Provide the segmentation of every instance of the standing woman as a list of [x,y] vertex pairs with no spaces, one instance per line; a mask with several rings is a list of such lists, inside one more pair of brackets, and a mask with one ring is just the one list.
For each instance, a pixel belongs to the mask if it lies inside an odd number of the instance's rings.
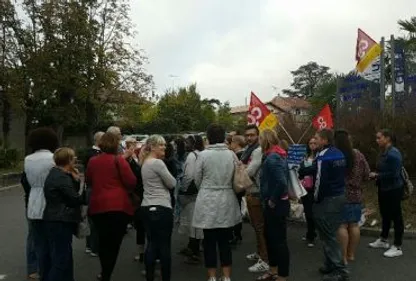
[[260,188],[262,204],[264,209],[265,229],[265,233],[270,270],[256,280],[274,280],[285,281],[289,275],[289,251],[287,241],[287,220],[290,210],[290,205],[288,193],[289,173],[286,151],[278,145],[280,143],[276,132],[272,130],[264,130],[260,135],[260,143],[263,153],[263,161],[260,174]]
[[[307,233],[303,239],[307,242],[308,247],[315,247],[315,238],[317,237],[315,223],[312,209],[314,201],[314,179],[313,175],[305,175],[301,177],[303,187],[304,187],[307,192],[307,194],[301,198],[302,203],[304,207],[304,211],[307,225]],[[317,149],[316,140],[315,138],[311,138],[308,143],[307,148],[307,155],[303,162],[302,162],[300,166],[300,170],[303,170],[312,167],[314,161],[316,156]]]
[[339,149],[344,154],[346,162],[346,199],[347,201],[344,207],[342,215],[342,224],[338,231],[338,240],[340,241],[342,248],[344,263],[348,265],[348,261],[355,261],[355,252],[360,240],[360,229],[358,224],[361,218],[362,210],[362,182],[369,178],[370,168],[365,158],[362,153],[352,147],[352,144],[348,132],[343,130],[337,130],[334,135],[334,141],[335,147]]
[[76,233],[77,225],[81,220],[81,205],[86,204],[85,196],[79,194],[80,188],[80,175],[78,171],[75,167],[75,152],[69,148],[59,148],[54,154],[54,159],[56,166],[52,168],[45,182],[44,193],[45,191],[46,207],[44,213],[44,222],[45,236],[48,247],[45,248],[45,255],[43,255],[43,263],[48,265],[43,273],[42,279],[46,280],[74,281],[74,274],[72,246],[73,235]]
[[[377,248],[388,249],[384,254],[385,257],[393,258],[403,255],[402,246],[404,227],[401,202],[404,190],[404,182],[402,176],[402,156],[399,150],[395,147],[396,139],[392,132],[386,129],[377,132],[376,140],[381,150],[381,154],[377,166],[376,172],[370,173],[370,178],[375,179],[378,187],[378,196],[380,213],[382,218],[382,231],[379,239],[368,245],[372,248]],[[392,220],[394,224],[394,244],[390,247],[388,240],[389,233]]]
[[234,226],[241,222],[241,214],[236,195],[232,186],[236,158],[233,151],[229,150],[225,143],[225,130],[222,126],[213,124],[209,126],[207,130],[207,137],[210,145],[202,152],[198,156],[196,162],[194,179],[196,185],[199,189],[198,195],[196,200],[192,226],[196,228],[203,229],[204,239],[203,243],[204,249],[205,265],[208,271],[209,281],[217,281],[216,276],[218,248],[223,275],[223,281],[230,281],[232,260],[232,253],[229,241],[232,237],[232,231]]
[[180,252],[186,256],[187,256],[185,262],[189,264],[196,264],[200,263],[200,243],[203,238],[203,233],[202,229],[192,227],[192,222],[195,206],[196,199],[198,194],[198,188],[195,183],[194,179],[195,169],[195,164],[200,153],[200,152],[204,150],[203,140],[201,136],[195,135],[196,136],[190,135],[186,140],[186,146],[189,153],[188,154],[184,167],[184,174],[180,184],[181,184],[178,198],[181,205],[180,222],[178,230],[179,233],[185,235],[189,238],[188,247]]
[[42,257],[45,252],[43,249],[47,246],[43,226],[43,216],[46,204],[44,193],[44,187],[45,181],[50,171],[55,165],[53,158],[53,153],[59,146],[58,138],[55,132],[49,128],[39,128],[34,130],[29,134],[28,141],[29,146],[33,153],[25,157],[24,164],[24,171],[22,177],[22,184],[24,188],[28,223],[28,232],[26,249],[27,253],[27,271],[29,280],[36,280],[40,276],[41,280],[47,280],[43,277],[46,265],[42,261]]
[[125,141],[127,151],[128,150],[133,150],[136,152],[126,159],[129,164],[131,169],[135,176],[137,181],[136,186],[131,196],[135,210],[133,220],[133,224],[136,230],[136,243],[138,246],[138,255],[134,259],[135,261],[144,262],[145,231],[142,218],[140,216],[140,207],[143,196],[143,183],[141,173],[141,168],[139,164],[139,157],[137,153],[137,145],[138,143],[136,139],[132,137],[127,137]]
[[136,186],[136,178],[125,158],[129,158],[134,153],[133,149],[126,149],[124,156],[118,155],[119,145],[119,136],[107,132],[102,137],[100,143],[101,154],[91,159],[89,162],[86,175],[87,183],[92,188],[89,205],[89,213],[97,230],[99,243],[98,247],[98,251],[101,267],[101,273],[96,277],[100,280],[109,281],[113,272],[117,259],[122,241],[125,234],[127,225],[130,221],[134,213],[134,208],[129,193],[133,192]]
[[162,281],[171,281],[171,238],[173,227],[173,216],[172,203],[170,191],[174,189],[176,185],[176,180],[170,173],[163,160],[165,156],[166,143],[163,137],[158,135],[152,135],[147,139],[143,156],[143,162],[141,166],[142,176],[144,188],[144,194],[141,209],[141,215],[144,221],[147,240],[147,246],[145,252],[146,281],[153,281],[155,277],[155,269],[156,259],[160,259],[162,277]]

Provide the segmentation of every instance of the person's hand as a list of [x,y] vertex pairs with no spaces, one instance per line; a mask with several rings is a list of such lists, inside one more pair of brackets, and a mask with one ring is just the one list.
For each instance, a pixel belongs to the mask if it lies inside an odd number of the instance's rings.
[[272,200],[268,200],[268,204],[270,208],[274,209],[276,206],[276,205]]
[[73,169],[72,167],[71,173],[73,178],[78,181],[80,180],[80,173],[78,169],[74,167]]
[[134,148],[133,146],[125,150],[124,154],[123,155],[124,158],[127,159],[131,157],[132,157],[132,156],[134,153]]
[[369,174],[369,178],[372,179],[376,179],[378,175],[377,173],[373,172],[372,172]]

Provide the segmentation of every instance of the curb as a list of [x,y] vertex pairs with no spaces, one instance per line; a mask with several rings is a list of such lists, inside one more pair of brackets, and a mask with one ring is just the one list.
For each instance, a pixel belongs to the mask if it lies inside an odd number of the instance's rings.
[[[374,237],[378,238],[381,230],[377,228],[363,227],[360,228],[361,234],[362,236],[373,237]],[[416,231],[412,230],[406,230],[405,229],[403,238],[405,239],[412,240],[416,240]],[[288,220],[290,224],[294,224],[307,227],[306,226],[306,222],[303,221],[298,219],[289,218],[289,220]],[[394,234],[393,229],[391,229],[389,234]]]
[[0,192],[2,192],[10,190],[16,187],[22,186],[19,184],[14,184],[16,185],[11,185],[3,187],[0,187]]

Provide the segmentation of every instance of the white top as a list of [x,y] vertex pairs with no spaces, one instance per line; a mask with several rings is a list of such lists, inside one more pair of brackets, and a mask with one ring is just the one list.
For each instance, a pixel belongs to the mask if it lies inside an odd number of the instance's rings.
[[53,154],[48,150],[40,150],[26,157],[24,163],[24,171],[26,175],[28,182],[31,187],[28,201],[27,214],[28,219],[37,220],[43,219],[43,214],[46,204],[44,193],[44,184],[47,177],[50,171],[55,165],[53,158]]
[[172,208],[171,201],[171,197],[168,189],[173,189],[176,185],[176,180],[170,173],[165,164],[162,160],[153,158],[151,159],[145,160],[141,169],[144,191],[143,200],[141,206],[161,206],[169,208]]

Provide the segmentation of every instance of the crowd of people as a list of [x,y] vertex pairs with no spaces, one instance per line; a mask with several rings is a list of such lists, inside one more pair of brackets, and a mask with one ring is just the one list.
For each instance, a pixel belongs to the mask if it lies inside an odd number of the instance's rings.
[[[208,127],[205,140],[199,134],[175,139],[158,135],[151,135],[140,148],[136,139],[128,138],[123,142],[119,127],[111,127],[105,132],[97,132],[94,137],[94,145],[82,160],[85,170],[83,182],[76,164],[76,156],[73,149],[59,146],[58,137],[51,128],[39,128],[30,133],[29,142],[32,153],[25,158],[22,184],[24,188],[28,224],[27,251],[27,272],[29,280],[53,281],[74,281],[72,246],[73,235],[86,240],[86,254],[99,258],[101,269],[97,280],[110,281],[124,236],[132,224],[135,228],[138,253],[134,260],[144,263],[144,274],[147,281],[153,281],[158,273],[163,281],[171,281],[171,241],[174,230],[187,238],[187,244],[179,253],[185,257],[184,262],[190,265],[204,263],[209,281],[217,281],[217,266],[221,268],[221,281],[231,281],[232,249],[243,242],[241,204],[246,201],[249,221],[255,233],[254,253],[248,254],[247,259],[255,262],[247,271],[260,274],[255,280],[288,280],[290,271],[290,253],[287,238],[287,219],[290,213],[290,169],[286,142],[280,139],[274,130],[260,130],[255,126],[248,126],[244,132],[227,133],[222,126],[213,124]],[[369,247],[387,249],[383,256],[392,257],[402,256],[403,224],[401,203],[403,195],[402,157],[395,145],[395,137],[389,130],[380,130],[375,137],[381,152],[375,172],[371,172],[364,155],[352,147],[352,139],[347,131],[322,129],[309,140],[307,153],[301,164],[295,167],[306,194],[300,199],[304,207],[306,221],[305,246],[314,247],[319,233],[325,259],[320,271],[324,281],[349,281],[348,263],[353,262],[360,237],[359,222],[362,214],[363,192],[363,181],[375,180],[378,187],[379,206],[382,219],[382,230],[380,237]],[[251,186],[237,193],[233,185],[237,168],[242,168],[252,181]],[[390,246],[388,239],[391,222],[394,222],[394,243]],[[88,236],[80,232],[87,220],[89,224]],[[87,218],[82,210],[88,205]],[[160,274],[155,270],[160,263]]]

